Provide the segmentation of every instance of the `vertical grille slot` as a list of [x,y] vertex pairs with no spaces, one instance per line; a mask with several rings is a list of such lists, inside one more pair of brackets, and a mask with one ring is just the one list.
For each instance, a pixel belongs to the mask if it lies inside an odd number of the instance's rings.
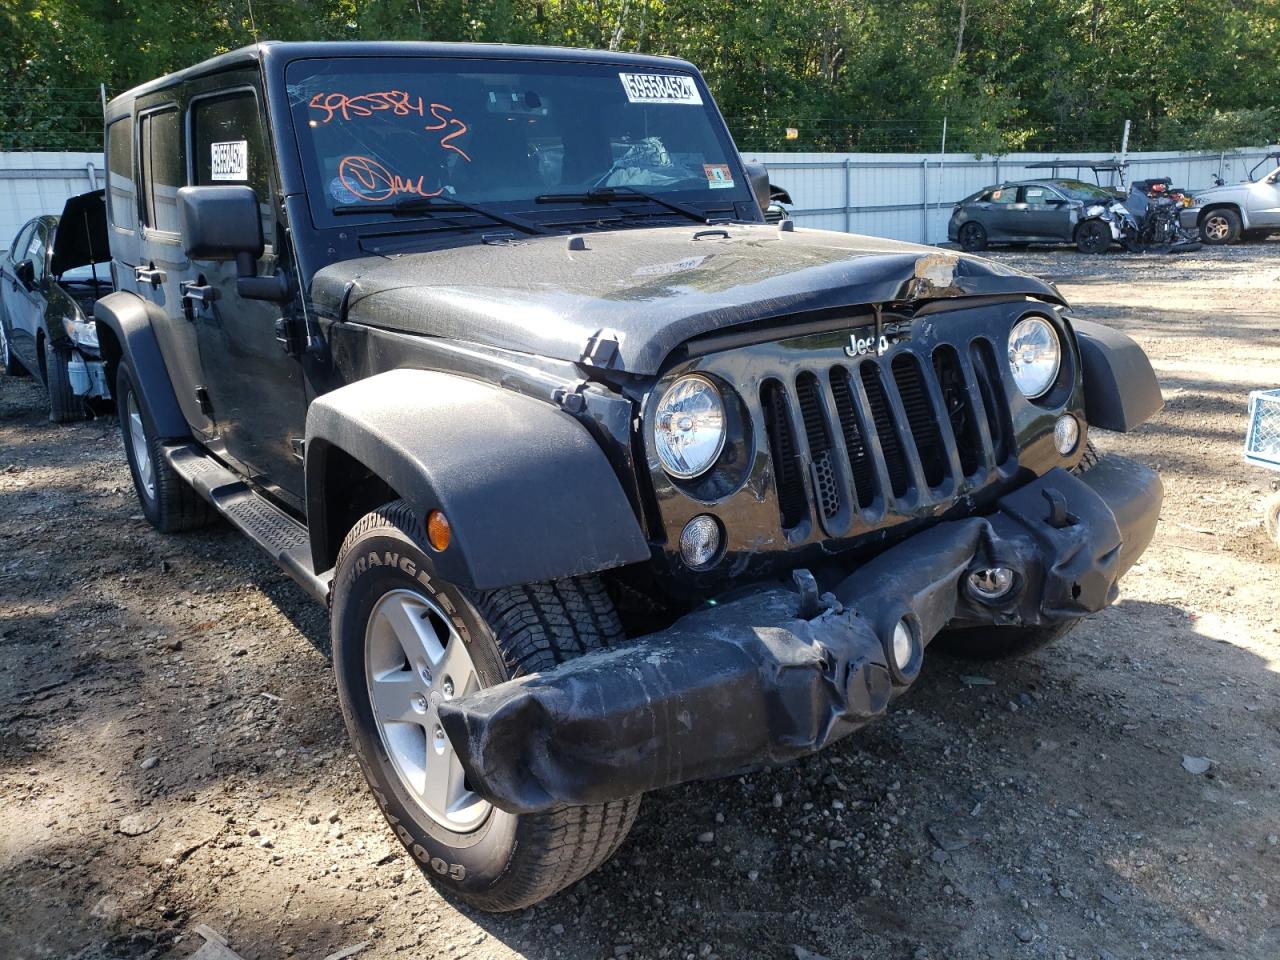
[[891,363],[892,373],[905,411],[927,484],[931,487],[939,486],[947,475],[947,456],[919,364],[914,355],[901,353]]
[[910,476],[905,457],[892,421],[892,413],[880,377],[879,366],[873,362],[864,362],[860,367],[860,374],[870,407],[870,417],[875,426],[894,496],[902,496],[909,488]]
[[858,420],[848,372],[844,367],[836,367],[830,373],[830,384],[842,435],[845,443],[859,506],[866,509],[873,502],[875,494],[875,470],[869,455]]
[[815,491],[822,516],[829,519],[837,515],[841,508],[841,498],[832,461],[832,440],[823,407],[819,382],[814,374],[805,372],[796,378],[796,392],[803,421],[814,475]]
[[797,527],[807,515],[807,502],[795,438],[790,419],[786,395],[782,384],[775,380],[767,380],[761,388],[761,401],[774,471],[780,513],[783,529]]
[[970,397],[956,350],[950,346],[943,346],[934,351],[933,358],[934,367],[946,408],[946,413],[958,446],[958,453],[963,473],[967,476],[974,474],[981,466],[981,440]]
[[1006,400],[995,351],[989,340],[978,339],[973,342],[972,356],[995,456],[996,463],[1002,463],[1009,457],[1012,428],[1008,418]]

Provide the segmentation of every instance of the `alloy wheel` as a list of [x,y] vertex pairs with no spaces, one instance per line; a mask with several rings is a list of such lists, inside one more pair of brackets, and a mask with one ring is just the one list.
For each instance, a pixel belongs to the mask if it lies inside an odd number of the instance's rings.
[[479,690],[479,679],[466,645],[449,620],[431,600],[410,589],[391,590],[378,601],[370,616],[365,635],[366,679],[370,703],[381,740],[401,785],[434,821],[458,834],[471,831],[480,826],[493,808],[469,788],[460,762],[439,720],[439,703]]
[[147,439],[144,425],[134,393],[130,391],[127,395],[126,406],[127,421],[129,426],[130,444],[141,485],[148,499],[153,500],[155,496],[155,476],[150,447]]
[[1224,241],[1229,235],[1230,227],[1225,218],[1220,216],[1211,216],[1205,220],[1203,228],[1205,234],[1208,239],[1212,241]]

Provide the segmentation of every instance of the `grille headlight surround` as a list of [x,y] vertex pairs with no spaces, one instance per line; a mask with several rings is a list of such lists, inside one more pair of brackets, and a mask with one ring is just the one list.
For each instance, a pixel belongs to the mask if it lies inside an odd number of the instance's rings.
[[1052,324],[1041,316],[1028,316],[1017,322],[1011,330],[1008,341],[1008,360],[1014,381],[1021,393],[1029,399],[1035,400],[1047,394],[1055,383],[1061,366],[1062,350],[1060,338]]
[[699,374],[681,376],[667,389],[655,408],[652,428],[655,449],[663,469],[674,478],[686,480],[700,476],[713,466],[723,450],[726,440],[725,403],[720,391],[710,379]]

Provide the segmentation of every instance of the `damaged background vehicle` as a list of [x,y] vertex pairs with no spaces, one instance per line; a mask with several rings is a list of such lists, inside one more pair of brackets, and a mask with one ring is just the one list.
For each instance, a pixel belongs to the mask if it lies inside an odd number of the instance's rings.
[[768,172],[742,163],[701,74],[684,60],[577,50],[398,43],[262,43],[146,84],[111,100],[105,118],[111,174],[112,255],[121,286],[94,309],[140,510],[162,532],[193,529],[222,514],[329,608],[337,692],[356,757],[392,829],[434,883],[486,910],[518,910],[552,895],[604,863],[627,835],[645,791],[776,763],[816,751],[873,720],[916,681],[930,643],[989,658],[1045,645],[1108,604],[1155,531],[1163,487],[1150,468],[1091,449],[1089,430],[1130,431],[1163,403],[1148,359],[1129,337],[1073,317],[1054,285],[980,258],[902,243],[766,223]]
[[979,252],[994,243],[1074,243],[1082,253],[1103,253],[1122,240],[1127,227],[1132,225],[1132,216],[1112,190],[1078,180],[1050,179],[1008,183],[987,187],[967,197],[956,205],[948,225],[948,239],[970,252]]
[[68,199],[60,216],[47,215],[33,219],[20,228],[0,265],[0,362],[6,375],[34,375],[45,385],[49,398],[49,416],[54,423],[84,418],[89,400],[110,400],[111,394],[105,378],[93,316],[94,303],[113,289],[108,270],[96,266],[110,261],[102,190]]

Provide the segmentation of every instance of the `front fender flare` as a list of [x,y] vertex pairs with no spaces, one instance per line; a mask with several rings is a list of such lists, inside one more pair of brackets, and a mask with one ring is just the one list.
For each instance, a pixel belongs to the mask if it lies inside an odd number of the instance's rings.
[[1086,418],[1091,427],[1127,433],[1162,410],[1163,400],[1158,381],[1148,358],[1140,346],[1127,335],[1098,323],[1071,318],[1070,322],[1078,343],[1083,373]]
[[167,440],[191,437],[191,430],[182,412],[156,337],[148,304],[136,295],[126,291],[116,291],[97,301],[94,307],[94,320],[111,331],[120,348],[121,356],[107,359],[126,362],[133,374],[134,386],[157,429],[160,439]]
[[447,373],[402,368],[366,378],[321,396],[308,409],[305,452],[308,514],[315,570],[328,569],[336,558],[326,555],[331,540],[325,491],[326,459],[335,448],[362,464],[411,504],[421,523],[432,509],[442,510],[454,531],[451,546],[434,558],[439,576],[458,586],[489,589],[587,574],[650,558],[650,552],[638,520],[607,459],[583,425],[557,407],[511,391]]

